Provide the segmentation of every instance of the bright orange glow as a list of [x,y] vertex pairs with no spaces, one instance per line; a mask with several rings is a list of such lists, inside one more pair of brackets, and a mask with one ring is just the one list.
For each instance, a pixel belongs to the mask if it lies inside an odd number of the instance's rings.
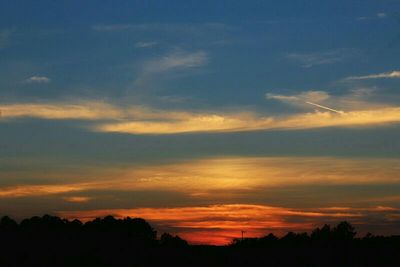
[[[204,244],[221,245],[225,245],[230,243],[236,238],[241,238],[241,231],[235,230],[223,230],[223,229],[215,231],[207,230],[201,230],[199,229],[194,232],[190,232],[186,233],[184,232],[179,234],[183,239],[187,240],[192,244]],[[260,230],[253,230],[251,231],[247,231],[244,233],[244,237],[259,237],[266,233]]]
[[[226,244],[232,241],[232,238],[239,238],[242,230],[246,232],[247,237],[261,236],[271,231],[277,234],[281,234],[289,230],[304,231],[309,230],[324,219],[329,219],[358,218],[364,215],[360,213],[346,212],[322,212],[257,205],[232,204],[228,205],[214,205],[202,207],[155,208],[118,209],[64,212],[59,212],[60,216],[72,219],[75,218],[85,221],[111,214],[117,217],[138,217],[145,218],[151,222],[171,229],[192,243]],[[295,220],[287,220],[288,217],[299,218]]]
[[64,200],[68,202],[78,203],[87,202],[92,198],[88,197],[76,196],[72,196],[70,197],[65,197]]
[[[325,157],[227,157],[223,158],[212,158],[157,165],[147,165],[121,168],[117,166],[105,169],[85,170],[75,174],[61,176],[63,181],[77,181],[74,183],[60,184],[34,185],[20,185],[1,187],[0,198],[48,195],[91,190],[120,190],[124,191],[135,190],[157,190],[181,192],[197,199],[230,199],[235,197],[234,190],[238,190],[250,192],[261,189],[291,186],[320,185],[339,185],[399,183],[400,161],[396,159],[353,159]],[[47,172],[45,177],[60,176],[55,173]],[[14,173],[7,173],[7,177],[14,177]],[[218,190],[218,197],[214,194]],[[21,171],[16,174],[21,176]]]
[[154,166],[138,166],[115,174],[119,179],[115,183],[107,186],[129,189],[148,189],[173,190],[187,193],[196,198],[208,198],[213,197],[213,191],[218,189],[220,198],[232,197],[232,190],[253,190],[263,188],[268,188],[304,185],[335,185],[396,183],[400,182],[398,174],[400,170],[400,161],[396,159],[346,159],[327,157],[284,157],[280,158],[268,157],[226,157],[197,160]]

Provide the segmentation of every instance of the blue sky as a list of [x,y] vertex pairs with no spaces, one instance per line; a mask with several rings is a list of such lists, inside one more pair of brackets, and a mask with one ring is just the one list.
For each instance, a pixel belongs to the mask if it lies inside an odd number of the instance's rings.
[[[118,98],[139,89],[133,85],[146,63],[175,53],[183,57],[202,52],[203,58],[196,66],[181,66],[161,77],[150,77],[156,80],[145,85],[156,91],[152,94],[167,96],[173,95],[194,97],[197,105],[257,105],[261,108],[267,105],[263,96],[266,92],[290,92],[316,90],[325,90],[340,94],[352,86],[335,83],[344,77],[386,72],[396,68],[397,59],[394,55],[399,45],[399,22],[395,11],[400,4],[396,1],[336,1],[325,3],[318,1],[286,1],[278,3],[256,2],[248,4],[241,2],[180,2],[170,1],[166,3],[136,1],[92,1],[67,1],[56,4],[52,1],[5,1],[2,5],[2,14],[0,22],[2,26],[2,94],[20,98],[53,98],[77,96]],[[51,83],[38,85],[33,83],[28,86],[18,83],[33,76],[43,76],[51,79]]]
[[[399,181],[395,174],[400,153],[400,105],[399,83],[400,79],[400,0],[369,1],[56,1],[4,1],[0,2],[0,151],[0,185],[6,193],[0,194],[0,212],[22,217],[39,213],[56,213],[87,210],[94,211],[122,208],[209,207],[216,205],[270,205],[288,208],[308,209],[316,198],[320,198],[320,208],[344,207],[367,213],[362,217],[383,232],[387,223],[397,225]],[[282,173],[282,183],[277,183],[274,197],[263,198],[260,187],[272,194],[268,185],[276,172]],[[180,168],[200,182],[197,187],[181,187],[178,181],[187,179]],[[154,220],[172,231],[185,234],[177,225],[166,225],[161,217]],[[292,181],[285,169],[292,169],[307,178]],[[289,189],[300,193],[302,200],[294,201],[287,193]],[[215,188],[207,177],[228,180]],[[332,185],[340,199],[333,200],[327,192]],[[384,220],[378,221],[373,212],[388,212]],[[318,168],[328,160],[332,162],[331,170]],[[264,169],[275,162],[282,170]],[[250,166],[261,171],[254,173],[242,166]],[[254,182],[262,171],[263,182]],[[304,168],[293,163],[297,160],[304,163]],[[211,164],[212,175],[207,172],[207,164]],[[381,192],[391,187],[386,196]],[[37,203],[27,209],[27,203]],[[247,177],[247,170],[255,177]],[[364,180],[358,177],[365,172]]]

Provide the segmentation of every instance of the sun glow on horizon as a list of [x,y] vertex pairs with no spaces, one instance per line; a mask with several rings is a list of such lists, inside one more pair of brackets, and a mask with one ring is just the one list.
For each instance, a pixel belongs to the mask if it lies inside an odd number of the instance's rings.
[[[309,193],[308,189],[335,187],[339,190],[354,187],[389,186],[399,183],[399,159],[384,159],[325,157],[214,157],[207,158],[156,164],[129,166],[110,166],[104,169],[87,169],[87,173],[81,171],[72,177],[64,176],[55,184],[34,185],[30,184],[9,185],[1,187],[0,198],[9,201],[28,201],[46,197],[54,200],[54,212],[65,218],[77,218],[85,221],[110,214],[119,217],[141,217],[154,224],[156,228],[180,235],[192,243],[227,244],[242,231],[246,231],[246,236],[260,236],[270,232],[282,234],[288,231],[307,231],[324,221],[333,222],[346,219],[361,225],[366,221],[375,222],[377,214],[381,215],[379,223],[390,223],[400,212],[394,193],[380,196],[371,193],[360,195],[335,195],[334,199],[321,193]],[[178,200],[169,200],[168,196],[179,196]],[[22,173],[8,172],[9,177]],[[318,204],[311,200],[318,197]]]
[[245,204],[225,204],[223,205],[216,205],[193,207],[155,208],[118,209],[104,210],[72,211],[59,211],[58,215],[70,219],[78,219],[86,221],[111,214],[117,218],[132,217],[139,217],[144,218],[155,225],[162,230],[178,234],[194,244],[204,244],[225,245],[232,241],[233,238],[240,238],[240,231],[245,231],[247,237],[259,237],[272,232],[278,236],[284,234],[289,231],[308,231],[325,221],[326,222],[336,222],[342,220],[347,220],[357,224],[362,224],[362,221],[371,214],[389,216],[385,211],[397,215],[400,209],[389,207],[375,207],[365,208],[337,207],[298,209],[261,205]]

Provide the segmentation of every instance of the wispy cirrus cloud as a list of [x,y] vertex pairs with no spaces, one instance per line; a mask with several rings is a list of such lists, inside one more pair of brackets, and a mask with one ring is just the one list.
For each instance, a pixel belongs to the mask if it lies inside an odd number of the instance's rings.
[[330,98],[331,97],[327,92],[323,91],[319,91],[315,90],[317,91],[311,91],[301,92],[300,94],[290,95],[285,95],[270,93],[268,93],[264,96],[268,99],[272,99],[292,104],[293,105],[304,105],[304,103],[308,101],[321,102],[326,100]]
[[44,83],[50,83],[51,81],[52,80],[48,77],[44,76],[32,76],[28,78],[29,79],[24,80],[24,83],[32,84],[37,83],[43,84]]
[[[153,23],[131,24],[98,24],[91,27],[93,31],[97,32],[99,34],[117,34],[119,33],[137,35],[145,34],[147,40],[151,34],[153,39],[162,40],[162,44],[168,44],[173,47],[180,46],[185,46],[189,43],[196,44],[196,46],[223,46],[237,42],[232,34],[240,29],[239,27],[222,23],[214,22],[207,22],[203,23]],[[144,41],[138,40],[139,43]],[[176,40],[172,43],[170,42]]]
[[325,91],[315,90],[306,91],[290,95],[284,95],[272,93],[268,93],[265,95],[266,99],[275,100],[294,106],[308,110],[314,105],[314,107],[318,107],[318,105],[327,106],[337,110],[351,111],[362,110],[376,110],[382,108],[393,107],[383,102],[378,102],[375,100],[376,96],[376,90],[373,88],[357,88],[349,91],[345,94],[337,95],[332,95]]
[[383,19],[381,18],[386,18],[388,15],[384,12],[378,12],[376,15],[377,17]]
[[145,88],[148,94],[150,90],[149,87],[159,80],[170,76],[174,76],[174,73],[178,72],[180,73],[185,72],[185,73],[208,64],[209,60],[208,54],[204,51],[198,50],[200,51],[189,52],[178,49],[158,58],[155,58],[145,61],[142,65],[138,75],[133,83],[133,90],[143,90]]
[[[103,24],[97,24],[99,25],[94,25],[90,28],[95,31],[117,31],[126,30],[130,29],[135,28],[134,25],[130,24],[107,24],[109,25]],[[140,29],[142,27],[138,26],[136,28]]]
[[356,20],[359,21],[371,20],[378,19],[384,19],[389,17],[387,13],[385,12],[379,12],[374,15],[370,16],[365,16],[357,17]]
[[185,69],[197,67],[204,65],[208,63],[209,59],[206,52],[202,51],[190,52],[178,51],[166,55],[162,58],[151,60],[145,63],[143,69],[143,73],[154,73],[165,72],[178,69]]
[[214,23],[211,22],[207,23],[160,23],[126,24],[98,24],[92,26],[92,30],[100,32],[128,31],[159,31],[175,33],[178,32],[192,33],[196,33],[208,31],[221,31],[232,30],[236,29],[235,27],[221,23]]
[[366,75],[362,76],[351,76],[344,79],[346,80],[357,80],[376,79],[387,79],[396,78],[400,78],[400,71],[398,70],[393,70],[395,71],[381,73],[375,74]]
[[358,53],[358,52],[352,49],[337,49],[333,50],[321,51],[316,52],[306,53],[287,53],[286,58],[293,61],[298,62],[305,68],[310,68],[315,66],[332,64],[343,61],[348,58]]
[[138,48],[149,48],[157,45],[159,43],[154,41],[145,42],[141,41],[143,42],[139,42],[135,43],[135,47]]

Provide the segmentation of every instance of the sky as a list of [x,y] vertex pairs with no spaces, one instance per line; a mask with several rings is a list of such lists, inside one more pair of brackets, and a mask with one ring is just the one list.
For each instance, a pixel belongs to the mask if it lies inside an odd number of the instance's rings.
[[309,0],[287,1],[157,1],[105,1],[2,0],[0,6],[0,214],[19,219],[45,213],[83,221],[110,214],[119,217],[141,217],[149,221],[158,231],[178,234],[193,244],[226,244],[244,232],[247,237],[271,234],[282,235],[288,231],[308,231],[325,223],[334,224],[343,220],[350,221],[362,235],[369,231],[378,234],[400,234],[400,0],[329,1]]

